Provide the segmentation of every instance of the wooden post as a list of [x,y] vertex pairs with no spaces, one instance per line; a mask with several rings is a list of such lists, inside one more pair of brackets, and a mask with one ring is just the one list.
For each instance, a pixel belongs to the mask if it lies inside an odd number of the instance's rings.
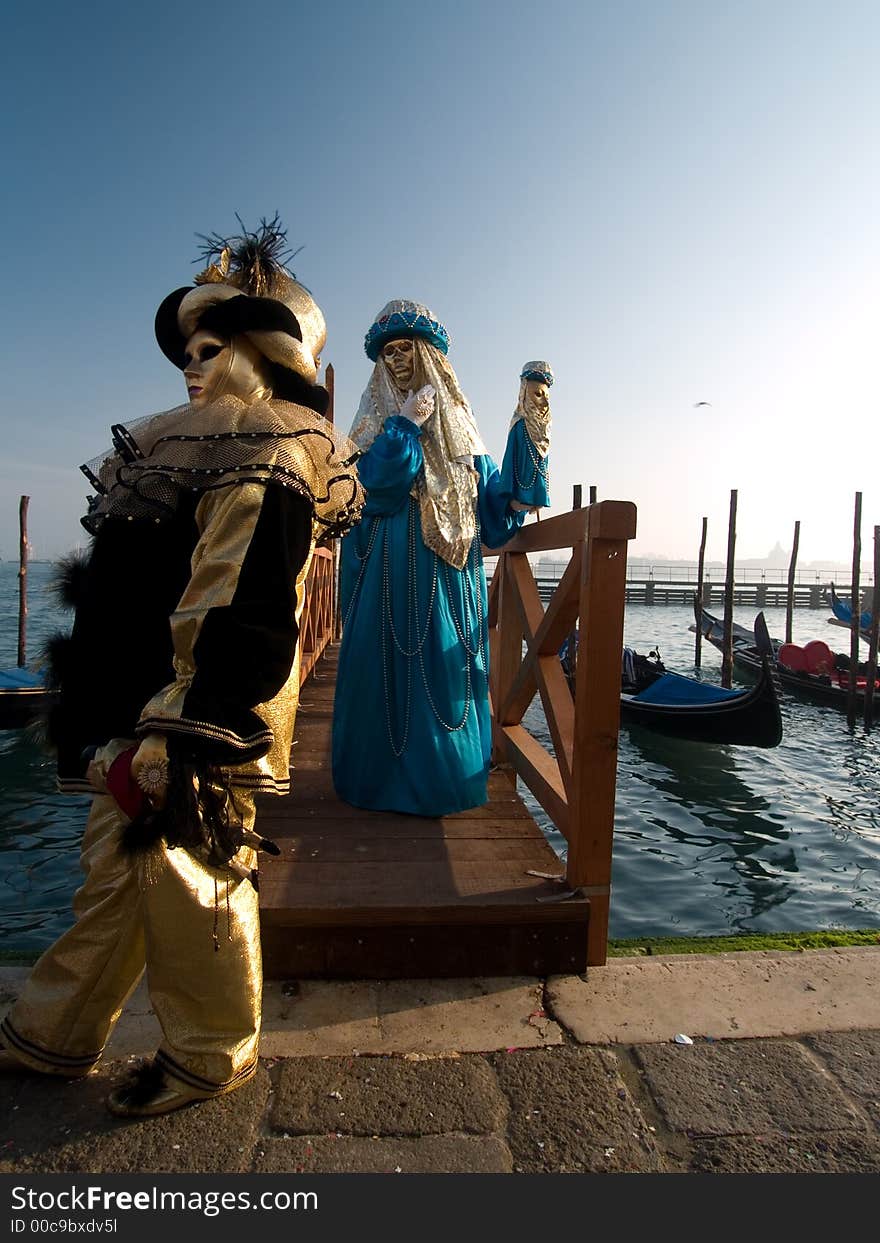
[[24,667],[26,663],[26,623],[28,610],[27,605],[27,569],[28,557],[27,514],[30,497],[22,495],[20,499],[19,517],[20,539],[19,600],[18,641],[18,667]]
[[877,588],[880,583],[880,526],[874,525],[874,585],[868,661],[868,669],[864,707],[864,723],[869,732],[873,722],[873,706],[874,688],[877,672],[877,658],[878,636],[880,632],[880,610],[878,610],[878,593]]
[[334,408],[335,398],[335,372],[332,364],[328,363],[325,369],[325,375],[324,386],[327,390],[329,394],[329,402],[325,416],[332,425],[335,420],[335,412]]
[[[578,646],[579,633],[576,625],[567,638],[568,668],[572,686],[576,685]],[[573,489],[572,510],[582,509],[582,484],[574,484]],[[591,504],[594,503],[594,498],[595,487],[590,487]]]
[[701,650],[702,632],[699,613],[703,605],[704,558],[707,533],[707,517],[703,516],[702,521],[702,530],[698,561],[698,569],[697,590],[695,600],[695,619],[697,623],[696,628],[694,665],[698,670],[701,666]]
[[[591,505],[597,502],[597,485],[590,485],[589,492],[589,504]],[[576,507],[580,507],[579,503]]]
[[852,578],[851,606],[852,604],[850,657],[850,668],[847,701],[847,718],[850,728],[854,727],[856,711],[857,676],[859,649],[860,597],[861,522],[862,493],[856,491],[854,510]]
[[732,655],[733,645],[733,608],[737,499],[737,490],[732,488],[730,496],[727,560],[725,586],[724,624],[725,630],[721,679],[722,687],[731,688],[733,663]]
[[793,543],[788,574],[785,637],[785,643],[792,643],[794,585],[799,543],[800,520],[795,520]]
[[580,651],[576,685],[569,842],[566,876],[571,888],[585,887],[590,898],[587,962],[591,965],[604,964],[607,951],[620,700],[620,667],[623,636],[627,541],[635,536],[635,506],[606,501],[591,510],[587,542],[572,552],[581,559],[579,615]]

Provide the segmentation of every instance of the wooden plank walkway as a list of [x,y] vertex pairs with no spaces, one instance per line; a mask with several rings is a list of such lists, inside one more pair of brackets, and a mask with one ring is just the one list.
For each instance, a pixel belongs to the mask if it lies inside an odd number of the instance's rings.
[[[258,829],[277,843],[283,854],[261,863],[261,920],[266,978],[406,978],[567,973],[585,971],[589,900],[580,896],[559,900],[565,886],[527,874],[536,871],[562,876],[564,868],[508,779],[499,772],[490,777],[490,802],[484,807],[436,819],[365,811],[340,802],[333,791],[330,767],[331,723],[339,646],[333,644],[302,689],[292,757],[292,792],[287,798],[264,798],[259,803]],[[365,730],[382,725],[365,718]]]

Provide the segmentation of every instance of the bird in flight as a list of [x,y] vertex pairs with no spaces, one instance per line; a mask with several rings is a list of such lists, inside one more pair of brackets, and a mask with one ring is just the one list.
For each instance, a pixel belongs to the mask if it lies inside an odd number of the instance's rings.
[[700,401],[694,404],[694,408],[702,406],[711,406],[711,403],[707,401]]

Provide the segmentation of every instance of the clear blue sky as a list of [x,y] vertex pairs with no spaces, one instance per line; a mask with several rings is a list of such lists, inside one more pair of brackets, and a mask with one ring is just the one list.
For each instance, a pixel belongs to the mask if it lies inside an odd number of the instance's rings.
[[426,301],[448,326],[453,361],[491,453],[500,458],[524,360],[545,357],[554,364],[553,509],[568,509],[574,482],[638,504],[640,529],[631,553],[696,556],[702,515],[709,516],[709,556],[724,557],[730,488],[739,488],[739,555],[761,557],[801,519],[801,561],[851,557],[853,493],[863,489],[865,564],[880,511],[876,463],[878,250],[880,5],[864,2],[578,0],[405,3],[276,3],[26,4],[16,0],[7,19],[3,73],[3,390],[0,471],[0,557],[17,555],[17,496],[31,494],[30,529],[37,556],[54,556],[84,537],[77,523],[88,487],[74,468],[107,445],[109,424],[178,404],[183,381],[155,346],[151,321],[164,294],[192,279],[197,233],[234,231],[236,210],[249,225],[279,210],[300,253],[292,266],[324,307],[337,383],[337,422],[347,430],[370,370],[361,341],[377,310],[392,296]]

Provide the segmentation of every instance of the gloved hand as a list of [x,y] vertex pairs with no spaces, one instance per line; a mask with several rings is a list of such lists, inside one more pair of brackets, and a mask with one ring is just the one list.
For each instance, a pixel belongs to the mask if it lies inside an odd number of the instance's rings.
[[131,763],[131,775],[154,807],[160,808],[164,806],[168,780],[168,761],[166,740],[165,736],[157,733],[150,733],[143,738]]
[[428,383],[415,393],[409,389],[407,396],[400,409],[399,413],[420,427],[434,411],[435,388]]

